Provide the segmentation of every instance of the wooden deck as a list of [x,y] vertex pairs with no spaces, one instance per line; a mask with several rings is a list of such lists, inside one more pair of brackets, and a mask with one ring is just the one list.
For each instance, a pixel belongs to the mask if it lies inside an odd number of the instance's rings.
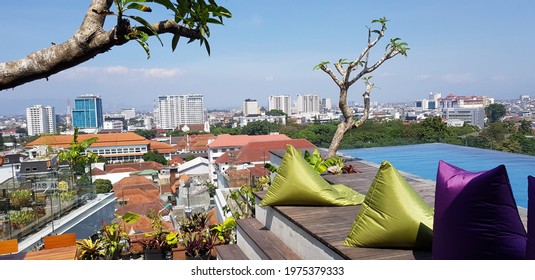
[[[431,252],[401,249],[389,249],[367,248],[350,247],[342,245],[349,232],[360,206],[339,207],[297,206],[277,206],[273,208],[291,221],[346,259],[354,260],[363,259],[369,260],[388,259],[431,259]],[[378,170],[378,165],[360,161],[349,162],[362,173],[338,175],[325,175],[324,178],[331,183],[336,184],[343,184],[350,187],[365,195]],[[434,181],[421,178],[413,175],[400,172],[405,177],[407,181],[431,207],[434,207],[434,199],[435,185]],[[525,211],[520,211],[523,221],[527,221],[527,215]],[[262,199],[266,192],[258,192],[255,194]]]
[[14,254],[0,255],[0,260],[75,260],[77,251],[77,247],[75,244],[74,246],[62,247],[61,248],[45,249],[37,251],[23,252],[16,253]]

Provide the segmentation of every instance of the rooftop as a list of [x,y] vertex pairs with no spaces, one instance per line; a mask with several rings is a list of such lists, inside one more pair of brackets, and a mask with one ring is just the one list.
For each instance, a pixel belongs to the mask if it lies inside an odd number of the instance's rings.
[[284,134],[262,135],[239,135],[221,134],[212,142],[208,146],[209,148],[226,147],[239,147],[244,146],[251,142],[261,142],[286,140],[290,140],[290,138]]

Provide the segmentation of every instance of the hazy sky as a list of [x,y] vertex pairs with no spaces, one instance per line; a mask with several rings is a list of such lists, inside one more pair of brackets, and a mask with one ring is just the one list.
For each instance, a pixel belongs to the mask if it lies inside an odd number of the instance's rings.
[[[212,49],[211,57],[197,42],[186,44],[187,40],[182,40],[175,52],[171,52],[170,37],[163,36],[164,47],[154,37],[149,41],[152,56],[148,61],[142,48],[136,42],[117,47],[81,65],[50,77],[49,81],[39,80],[0,93],[0,114],[23,114],[25,107],[37,104],[54,105],[58,113],[66,112],[67,100],[88,93],[101,94],[106,112],[134,107],[145,110],[152,109],[155,98],[159,95],[204,94],[207,109],[239,107],[246,98],[256,99],[265,106],[270,95],[289,94],[294,100],[297,94],[313,93],[332,98],[335,105],[339,88],[323,71],[313,71],[313,67],[321,61],[336,61],[341,58],[355,59],[365,46],[367,37],[366,26],[374,27],[370,21],[384,16],[390,20],[385,39],[400,37],[410,45],[409,57],[398,56],[387,62],[372,75],[377,88],[372,94],[372,102],[407,102],[427,97],[430,91],[463,95],[484,95],[502,99],[516,98],[523,94],[533,95],[535,84],[534,59],[535,1],[453,0],[445,1],[417,0],[395,1],[364,1],[350,0],[330,1],[308,0],[245,0],[237,1],[225,0],[217,2],[233,12],[233,17],[225,21],[225,25],[212,27],[210,41]],[[0,24],[3,28],[0,61],[8,61],[20,58],[31,52],[68,39],[79,26],[89,4],[89,0],[55,0],[51,1],[5,1],[0,10]],[[362,82],[357,82],[350,90],[351,99],[361,104]],[[372,56],[377,58],[385,48],[384,44],[378,46]],[[157,10],[150,17],[161,19],[166,12]]]

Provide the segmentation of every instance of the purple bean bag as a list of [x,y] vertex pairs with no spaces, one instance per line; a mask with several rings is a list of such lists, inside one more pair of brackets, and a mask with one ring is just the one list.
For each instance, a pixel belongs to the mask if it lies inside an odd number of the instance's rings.
[[535,177],[531,176],[528,176],[528,219],[527,228],[528,226],[527,232],[528,234],[526,252],[526,259],[531,260],[535,260]]
[[457,259],[464,260],[501,259],[525,259],[527,235],[519,215],[516,203],[513,196],[507,172],[504,164],[487,171],[477,172],[469,172],[440,160],[438,168],[436,184],[434,226],[432,252],[432,259]]

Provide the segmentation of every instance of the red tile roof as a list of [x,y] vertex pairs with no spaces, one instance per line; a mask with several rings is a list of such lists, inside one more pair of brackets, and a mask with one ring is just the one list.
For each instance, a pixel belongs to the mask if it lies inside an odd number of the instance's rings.
[[[121,146],[138,145],[148,145],[150,141],[135,133],[131,132],[124,132],[122,133],[96,134],[78,134],[78,141],[80,142],[93,137],[97,137],[99,139],[91,145],[91,147]],[[37,145],[47,145],[57,147],[67,148],[73,140],[73,135],[45,135],[27,144],[25,148],[32,148]]]
[[290,138],[284,134],[264,135],[252,135],[254,136],[246,135],[239,135],[221,134],[212,142],[208,146],[209,148],[224,147],[239,147],[244,146],[251,142],[265,142],[270,141],[289,140]]
[[145,177],[141,176],[132,176],[130,177],[126,177],[120,180],[113,185],[113,188],[119,190],[125,187],[132,186],[142,185],[149,184],[147,185],[152,185],[157,188],[156,184],[149,179]]
[[135,170],[133,171],[141,171],[149,169],[156,170],[162,170],[164,166],[161,164],[156,162],[150,161],[146,162],[125,163],[115,164],[105,164],[104,167],[104,171],[108,172],[112,172],[113,169],[120,168],[131,168]]
[[[254,162],[263,162],[261,161],[269,162],[269,151],[274,150],[284,150],[286,147],[286,145],[291,145],[298,149],[313,149],[317,147],[306,139],[288,139],[288,140],[265,142],[252,142],[244,146],[236,151],[228,152],[223,155],[216,160],[217,164],[225,163],[229,163],[231,161],[235,164],[247,163]],[[232,154],[232,159],[230,158],[229,153]]]
[[153,141],[151,140],[149,145],[149,149],[150,151],[154,151],[157,150],[159,154],[170,153],[175,153],[177,148],[167,143],[157,141]]

